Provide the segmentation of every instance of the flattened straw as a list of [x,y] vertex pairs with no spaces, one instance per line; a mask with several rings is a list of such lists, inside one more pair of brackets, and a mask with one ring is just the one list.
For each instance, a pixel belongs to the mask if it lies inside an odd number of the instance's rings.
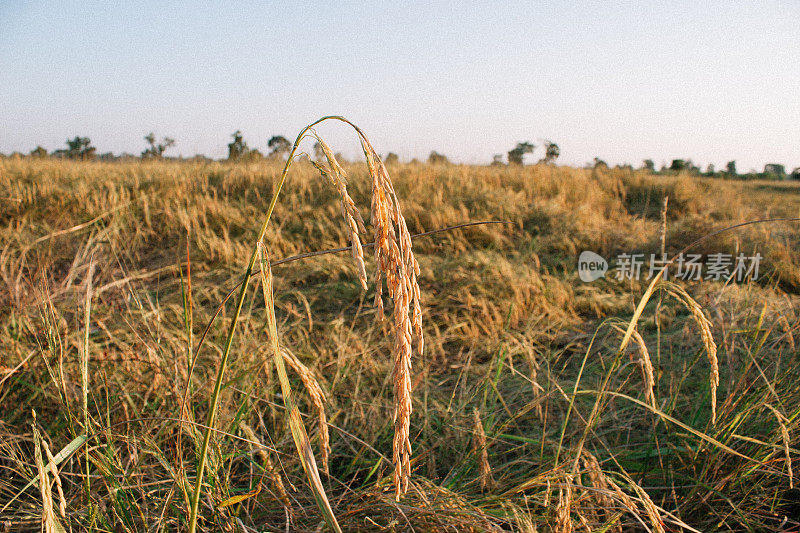
[[[193,369],[197,359],[200,349],[204,344],[206,338],[214,322],[221,312],[224,306],[241,286],[241,282],[230,288],[226,294],[212,314],[200,337],[191,362],[190,373],[193,373]],[[304,253],[279,259],[271,262],[272,267],[308,258],[335,253],[343,252],[351,249],[351,246],[339,248],[322,250]],[[493,224],[503,224],[512,225],[515,223],[508,221],[481,221],[477,222],[463,223],[416,234],[412,235],[412,239],[429,236],[440,233],[473,226]],[[182,400],[182,409],[184,409],[188,398],[188,387]],[[260,274],[260,269],[254,269],[251,275],[256,276]],[[371,247],[375,245],[374,241],[363,245],[365,247]]]
[[[484,221],[463,223],[411,235],[411,240],[453,230],[481,225],[497,224],[514,225],[515,223],[508,221],[493,220],[489,221]],[[298,260],[330,254],[343,252],[351,249],[351,246],[315,251],[287,257],[270,262],[273,267]],[[375,246],[374,242],[362,244],[365,248]]]

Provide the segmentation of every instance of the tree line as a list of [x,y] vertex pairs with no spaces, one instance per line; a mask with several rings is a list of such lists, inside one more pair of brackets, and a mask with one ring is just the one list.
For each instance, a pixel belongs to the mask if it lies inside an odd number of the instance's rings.
[[[65,141],[66,147],[49,152],[39,145],[27,155],[34,157],[49,157],[79,160],[92,160],[96,159],[105,160],[138,158],[145,159],[162,159],[166,157],[165,152],[176,145],[175,139],[168,137],[164,137],[159,141],[153,132],[143,137],[147,144],[146,148],[141,152],[140,156],[126,153],[117,156],[110,152],[99,154],[89,138],[79,136]],[[257,149],[249,147],[239,129],[230,136],[234,139],[227,145],[228,149],[227,161],[254,161],[271,158],[284,158],[291,148],[292,144],[286,137],[279,135],[271,137],[267,143],[268,151],[263,153]],[[314,147],[315,156],[318,160],[323,156],[321,148],[317,142]],[[15,151],[11,156],[24,156],[26,155]],[[201,155],[197,155],[193,158],[209,159]]]
[[[279,135],[271,137],[266,145],[268,149],[265,153],[256,148],[251,148],[245,140],[241,131],[237,130],[231,135],[232,141],[227,144],[228,152],[227,161],[254,161],[273,158],[284,158],[291,148],[292,144],[286,137]],[[49,152],[39,145],[28,154],[34,157],[51,157],[84,160],[100,159],[104,160],[137,157],[132,154],[124,154],[117,156],[111,153],[98,154],[89,137],[77,137],[65,140],[67,147]],[[164,137],[159,141],[152,132],[144,136],[147,146],[138,157],[144,159],[159,159],[165,157],[165,152],[176,145],[174,138]],[[525,156],[534,152],[537,146],[529,142],[521,142],[507,152],[508,165],[523,165]],[[558,144],[545,139],[542,144],[545,153],[538,163],[554,163],[561,153]],[[428,163],[433,165],[450,164],[448,157],[436,151],[431,151],[427,159]],[[383,160],[388,165],[400,163],[399,156],[393,152],[389,152]],[[313,148],[315,158],[319,159],[324,156],[318,142]],[[494,155],[492,165],[504,165],[502,154]],[[421,163],[415,157],[410,163]],[[25,156],[17,152],[10,155]],[[194,156],[199,159],[206,156]]]
[[[653,159],[645,159],[639,169],[657,175],[674,175],[682,173],[699,176],[746,179],[800,179],[800,166],[789,172],[783,164],[767,163],[762,172],[751,171],[743,174],[737,173],[736,160],[729,161],[723,170],[718,170],[710,163],[704,171],[690,159],[672,159],[668,167],[665,163],[657,170]],[[249,147],[241,132],[237,130],[231,135],[232,141],[227,144],[229,161],[257,161],[265,159],[284,159],[293,145],[285,136],[277,135],[270,138],[265,152]],[[540,146],[543,152],[535,164],[554,164],[561,154],[560,146],[556,143],[546,139],[538,146],[528,141],[517,143],[515,147],[506,152],[505,162],[502,154],[494,155],[490,166],[521,166],[525,164],[525,157],[534,154]],[[88,137],[77,136],[66,140],[66,147],[49,153],[42,146],[38,146],[28,154],[33,157],[51,157],[84,160],[100,159],[105,160],[136,158],[133,154],[115,155],[111,153],[98,154]],[[152,132],[144,136],[147,145],[138,157],[142,159],[163,159],[166,151],[175,146],[176,142],[173,138],[164,137],[159,141]],[[447,156],[436,151],[431,151],[426,162],[432,165],[446,165],[451,163]],[[385,165],[399,164],[399,155],[390,151],[384,158]],[[609,167],[602,159],[596,157],[586,167],[593,168]],[[321,160],[324,156],[318,143],[313,146],[314,157]],[[617,167],[633,170],[633,166],[625,164]],[[414,164],[422,163],[414,157],[409,163]],[[209,159],[199,155],[195,159]],[[337,158],[346,159],[340,154],[336,154]],[[303,157],[310,157],[309,154],[299,154]],[[25,156],[18,152],[11,155]]]
[[723,170],[717,170],[713,164],[708,164],[704,171],[690,159],[673,159],[668,167],[665,163],[657,170],[652,159],[644,159],[641,168],[657,175],[671,175],[683,173],[699,176],[735,179],[800,179],[800,167],[794,168],[791,172],[787,171],[785,165],[776,163],[766,163],[762,172],[752,170],[744,173],[738,173],[735,160],[728,161]]

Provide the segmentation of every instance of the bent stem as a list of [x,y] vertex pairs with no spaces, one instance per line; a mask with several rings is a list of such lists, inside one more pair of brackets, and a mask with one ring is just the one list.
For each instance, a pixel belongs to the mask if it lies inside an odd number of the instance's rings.
[[270,342],[283,396],[284,404],[287,410],[289,424],[293,439],[302,465],[311,486],[317,505],[320,509],[327,524],[335,532],[342,533],[334,515],[322,484],[313,451],[299,411],[293,399],[291,386],[280,349],[278,341],[277,324],[275,316],[272,277],[269,261],[265,246],[259,241],[258,246],[261,268],[261,281],[267,314],[268,330]]
[[[214,389],[211,397],[205,431],[198,458],[197,472],[194,491],[191,503],[188,529],[189,533],[195,533],[197,525],[200,498],[205,467],[207,462],[208,448],[216,419],[216,414],[224,376],[238,320],[242,309],[250,279],[254,276],[253,271],[258,252],[257,244],[254,248],[244,274],[231,323],[227,336],[215,383]],[[282,188],[298,147],[306,132],[316,125],[326,120],[333,119],[347,123],[360,132],[359,128],[343,117],[335,116],[327,116],[321,118],[305,127],[298,135],[289,153],[257,238],[256,242],[260,243],[263,239]]]

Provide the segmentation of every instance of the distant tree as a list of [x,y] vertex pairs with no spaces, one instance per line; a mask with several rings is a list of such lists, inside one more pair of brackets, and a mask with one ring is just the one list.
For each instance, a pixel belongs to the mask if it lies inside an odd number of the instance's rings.
[[600,168],[605,167],[603,168],[608,168],[608,164],[603,160],[597,157],[596,156],[593,160],[593,167],[596,168]]
[[492,160],[491,166],[504,166],[502,154],[495,154],[493,157],[493,162]]
[[156,143],[156,136],[151,132],[143,138],[149,143],[149,147],[142,152],[141,156],[143,159],[154,158],[162,159],[164,151],[175,144],[175,140],[168,137],[164,137],[161,143]]
[[278,158],[283,158],[291,149],[291,144],[285,137],[281,136],[273,136],[268,142],[268,146],[270,149],[269,157]]
[[30,156],[42,158],[47,156],[48,155],[47,150],[40,146],[37,146],[35,149],[30,152]]
[[706,171],[706,175],[709,176],[714,176],[715,174],[715,165],[713,164],[708,164]]
[[653,160],[651,159],[645,159],[644,161],[643,159],[643,164],[642,169],[652,173],[656,172],[655,171],[655,165]]
[[786,175],[785,167],[781,164],[770,163],[765,165],[764,169],[764,173],[767,177],[781,179],[785,179]]
[[429,155],[428,160],[428,164],[434,165],[441,164],[448,164],[449,160],[446,156],[435,151],[432,151]]
[[395,153],[393,152],[389,152],[384,159],[384,163],[387,165],[395,165],[399,163],[399,156]]
[[683,171],[687,169],[687,162],[682,159],[673,159],[669,168],[669,170],[677,172]]
[[73,139],[69,139],[66,141],[67,149],[60,149],[53,152],[54,157],[66,157],[72,159],[91,159],[95,158],[96,148],[92,146],[89,137],[79,137],[77,136]]
[[545,156],[541,161],[546,164],[550,164],[554,162],[560,155],[560,149],[558,145],[548,140],[544,141],[545,152]]
[[246,156],[249,151],[247,144],[244,140],[240,130],[238,130],[232,134],[233,141],[228,144],[228,160],[234,161],[239,160]]
[[507,153],[508,157],[508,161],[509,165],[523,165],[524,155],[533,152],[536,146],[528,142],[521,142],[516,145],[516,147]]
[[734,159],[733,161],[731,161],[727,162],[726,166],[726,170],[725,172],[728,177],[735,177],[737,176],[737,172],[736,163]]
[[791,179],[800,180],[800,167],[796,168],[795,168],[790,175],[790,177]]

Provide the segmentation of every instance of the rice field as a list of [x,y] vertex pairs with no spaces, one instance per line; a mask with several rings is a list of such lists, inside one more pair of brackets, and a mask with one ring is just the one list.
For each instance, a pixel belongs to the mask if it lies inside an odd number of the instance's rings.
[[[727,180],[599,167],[384,164],[364,136],[365,162],[338,161],[327,144],[323,161],[297,160],[285,174],[284,161],[224,162],[162,160],[102,162],[17,157],[0,159],[0,530],[5,531],[657,531],[796,531],[800,524],[800,496],[792,464],[798,456],[800,287],[799,222],[800,185],[792,182]],[[690,245],[692,253],[763,256],[756,280],[615,279],[614,271],[589,284],[578,277],[578,256],[587,249],[609,260],[624,253],[675,255]]]

